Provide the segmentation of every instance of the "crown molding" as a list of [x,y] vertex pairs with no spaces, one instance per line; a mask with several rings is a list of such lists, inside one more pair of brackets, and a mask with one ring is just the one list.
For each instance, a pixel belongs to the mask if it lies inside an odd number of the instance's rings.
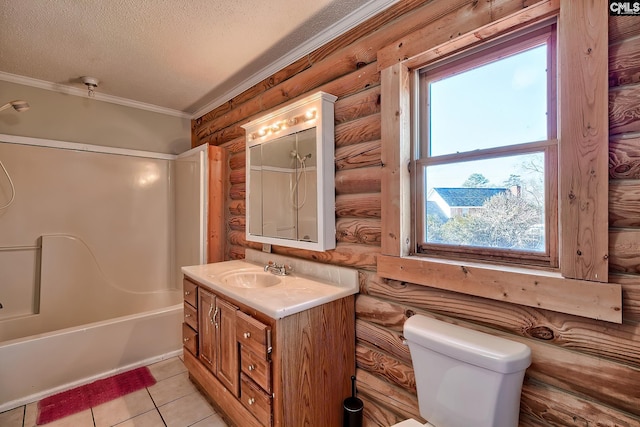
[[366,4],[355,10],[330,26],[313,38],[302,44],[265,68],[255,73],[235,86],[231,89],[220,95],[202,107],[192,114],[191,118],[196,119],[216,108],[226,102],[232,99],[261,81],[262,81],[306,55],[310,53],[364,21],[395,4],[399,0],[374,0]]
[[[196,119],[226,102],[301,58],[310,53],[364,21],[393,5],[400,0],[373,0],[360,7],[336,22],[314,37],[289,52],[276,61],[255,73],[230,89],[221,94],[193,113],[181,111],[96,92],[93,98],[97,100],[181,118]],[[0,80],[71,95],[83,97],[87,96],[86,90],[71,86],[12,74],[0,71]]]
[[[8,73],[0,71],[0,80],[23,85],[81,97],[87,97],[87,90],[67,85],[32,78]],[[185,112],[136,101],[129,99],[95,92],[92,99],[124,106],[153,112],[177,117],[191,119],[191,114]]]

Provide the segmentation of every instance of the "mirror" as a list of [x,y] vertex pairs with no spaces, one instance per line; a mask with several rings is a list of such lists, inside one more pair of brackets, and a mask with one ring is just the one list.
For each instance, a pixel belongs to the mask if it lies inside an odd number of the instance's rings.
[[335,248],[334,144],[333,107],[336,97],[320,92],[243,126],[247,132],[246,203],[246,240],[321,251]]
[[317,222],[317,176],[315,140],[315,129],[313,128],[273,140],[267,144],[258,145],[250,148],[251,166],[250,170],[251,193],[262,194],[261,203],[251,203],[249,230],[251,234],[268,237],[306,241],[318,243]]

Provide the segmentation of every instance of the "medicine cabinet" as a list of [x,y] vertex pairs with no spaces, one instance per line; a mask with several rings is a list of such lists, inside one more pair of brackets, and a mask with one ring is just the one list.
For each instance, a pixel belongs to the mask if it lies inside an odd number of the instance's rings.
[[246,132],[246,239],[251,241],[318,251],[335,249],[334,120],[334,103],[337,97],[323,92],[319,92],[270,113],[243,126]]

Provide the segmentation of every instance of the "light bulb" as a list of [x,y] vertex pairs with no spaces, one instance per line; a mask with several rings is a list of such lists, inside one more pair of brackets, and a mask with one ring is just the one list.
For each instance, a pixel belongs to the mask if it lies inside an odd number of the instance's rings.
[[306,121],[307,120],[311,120],[315,118],[316,116],[316,110],[310,110],[306,112],[304,117]]

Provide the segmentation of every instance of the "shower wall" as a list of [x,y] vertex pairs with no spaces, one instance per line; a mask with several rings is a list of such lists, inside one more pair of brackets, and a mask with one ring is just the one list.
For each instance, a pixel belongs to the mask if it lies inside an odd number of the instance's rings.
[[[134,293],[148,292],[176,288],[173,242],[174,229],[173,188],[172,171],[174,164],[169,155],[154,155],[147,157],[80,151],[84,147],[78,144],[75,150],[8,143],[0,141],[0,158],[7,170],[15,187],[15,200],[8,208],[0,210],[0,304],[0,320],[37,313],[39,309],[39,282],[40,236],[66,234],[81,240],[88,247],[101,273],[108,284]],[[0,208],[11,199],[11,183],[0,168]]]

